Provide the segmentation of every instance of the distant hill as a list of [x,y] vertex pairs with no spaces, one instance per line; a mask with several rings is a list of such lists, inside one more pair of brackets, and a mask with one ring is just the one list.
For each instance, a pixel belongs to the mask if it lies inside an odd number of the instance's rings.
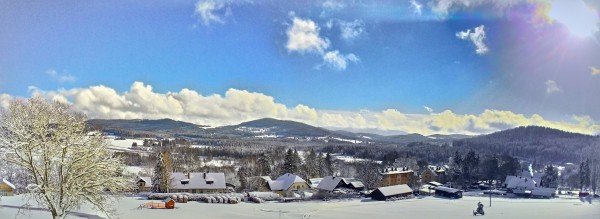
[[204,126],[200,126],[195,124],[169,119],[150,120],[142,119],[125,120],[115,119],[93,119],[87,121],[88,126],[93,129],[98,129],[107,132],[121,133],[126,132],[130,134],[145,134],[166,135],[164,134],[173,135],[198,135],[205,132]]
[[375,142],[397,144],[407,144],[411,142],[444,143],[449,143],[454,140],[469,137],[465,135],[437,135],[425,136],[418,134],[394,135],[387,136],[369,133],[357,133],[343,130],[333,131],[323,128],[313,126],[299,122],[269,118],[260,119],[244,122],[237,125],[233,125],[210,128],[186,122],[178,121],[170,119],[148,120],[134,119],[135,120],[103,119],[96,119],[88,120],[88,126],[93,129],[97,129],[118,134],[133,135],[161,135],[195,137],[216,137],[221,136],[231,138],[239,137],[274,138],[285,138],[289,137],[307,139],[317,139],[335,142]]
[[529,126],[527,127],[520,127],[466,139],[457,140],[453,141],[453,146],[485,153],[494,154],[502,154],[507,153],[511,155],[548,162],[578,162],[581,158],[581,156],[588,147],[596,147],[600,146],[600,137],[568,132],[555,129],[535,126]]
[[226,134],[246,136],[271,136],[294,137],[323,137],[327,136],[338,135],[332,131],[298,122],[285,120],[280,120],[269,118],[255,120],[241,123],[237,125],[217,127],[209,130],[216,134]]

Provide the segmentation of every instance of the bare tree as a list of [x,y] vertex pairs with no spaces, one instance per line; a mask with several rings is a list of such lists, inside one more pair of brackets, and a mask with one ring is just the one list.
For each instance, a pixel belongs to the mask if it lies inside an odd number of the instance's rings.
[[65,217],[68,211],[75,209],[85,203],[89,203],[98,210],[108,214],[112,213],[110,203],[116,196],[107,195],[107,191],[113,192],[119,192],[129,188],[129,182],[120,175],[123,166],[120,160],[111,154],[100,135],[88,135],[85,126],[86,117],[82,114],[72,111],[69,105],[57,102],[48,102],[39,96],[28,100],[15,100],[10,103],[8,109],[0,114],[0,151],[4,151],[3,159],[8,163],[18,166],[30,176],[30,183],[27,187],[29,198],[48,208],[54,218]]

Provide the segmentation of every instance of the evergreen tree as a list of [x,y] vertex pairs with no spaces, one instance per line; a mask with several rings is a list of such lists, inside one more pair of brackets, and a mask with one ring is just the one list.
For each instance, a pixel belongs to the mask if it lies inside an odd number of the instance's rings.
[[237,173],[237,177],[239,178],[240,183],[240,187],[243,189],[248,189],[248,177],[252,176],[251,171],[248,165],[244,165],[240,167]]
[[322,170],[323,173],[322,176],[332,176],[334,175],[333,164],[333,159],[330,153],[327,153],[323,161],[323,165]]
[[542,183],[544,187],[555,188],[559,187],[558,186],[558,173],[556,169],[551,165],[548,165],[545,170],[545,172],[543,176],[542,177]]
[[172,168],[172,162],[170,157],[170,153],[167,151],[158,152],[157,162],[154,171],[154,175],[152,181],[152,192],[160,193],[164,193],[169,192],[169,188],[170,184]]
[[297,151],[295,154],[294,150],[290,149],[288,149],[284,158],[283,171],[282,175],[283,174],[288,173],[297,174],[299,169],[299,164],[298,162],[299,158],[297,158]]
[[501,163],[499,168],[500,176],[501,179],[505,179],[508,175],[516,176],[518,171],[521,169],[521,166],[518,160],[518,159],[515,158],[508,155],[503,155],[505,156],[502,156],[500,161]]
[[580,178],[580,183],[581,189],[582,191],[590,185],[590,171],[589,160],[585,160],[587,161],[583,161],[580,165],[580,170],[579,174]]
[[321,176],[320,175],[319,166],[319,159],[317,155],[313,149],[312,148],[305,154],[304,163],[304,175],[306,179],[308,179]]
[[269,176],[271,173],[271,165],[270,158],[266,155],[268,154],[262,153],[264,154],[261,154],[257,161],[257,169],[258,175],[263,176]]
[[488,184],[492,184],[493,180],[497,180],[499,173],[499,168],[498,164],[499,162],[497,158],[495,157],[488,157],[483,160],[481,165],[480,167],[482,176],[486,179],[488,180]]

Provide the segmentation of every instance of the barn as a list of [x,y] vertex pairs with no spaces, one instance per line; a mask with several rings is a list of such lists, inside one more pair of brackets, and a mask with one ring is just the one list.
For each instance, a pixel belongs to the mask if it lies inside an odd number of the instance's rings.
[[412,195],[413,191],[409,186],[405,184],[401,184],[401,185],[390,186],[377,188],[377,189],[370,193],[371,198],[375,200],[378,200],[383,201],[392,198],[408,197]]
[[441,186],[439,186],[435,188],[435,195],[441,197],[451,198],[456,199],[462,198],[462,191],[457,189]]

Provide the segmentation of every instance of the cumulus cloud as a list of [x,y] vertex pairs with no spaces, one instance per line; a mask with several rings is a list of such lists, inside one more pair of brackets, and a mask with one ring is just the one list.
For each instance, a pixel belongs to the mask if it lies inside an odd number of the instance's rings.
[[72,75],[66,72],[59,73],[59,72],[54,69],[50,69],[45,72],[45,73],[55,80],[59,82],[60,83],[70,82],[74,82],[76,80],[75,76]]
[[600,69],[594,67],[590,67],[591,73],[591,75],[600,75]]
[[487,46],[484,42],[486,35],[484,28],[485,28],[484,25],[479,25],[481,26],[476,27],[472,30],[470,29],[463,31],[457,32],[456,35],[459,39],[465,40],[469,40],[473,43],[476,48],[476,53],[480,55],[486,54],[489,50]]
[[548,80],[545,82],[546,88],[546,92],[547,94],[551,94],[563,91],[561,90],[556,82],[552,80]]
[[351,63],[355,63],[360,61],[358,57],[354,54],[351,53],[346,55],[338,53],[340,52],[336,50],[332,51],[329,51],[323,55],[324,64],[328,65],[337,70],[344,70],[346,69],[348,64]]
[[297,52],[302,53],[309,52],[322,53],[328,48],[330,44],[328,39],[321,37],[319,33],[319,28],[317,24],[313,21],[309,19],[303,19],[298,17],[294,17],[292,25],[288,28],[287,33],[288,40],[286,46],[287,50],[290,52]]
[[417,1],[416,0],[412,0],[410,1],[411,5],[411,9],[412,8],[414,13],[418,15],[422,15],[422,9],[423,5]]
[[[309,19],[304,19],[297,17],[293,17],[292,25],[288,29],[286,33],[288,38],[286,45],[287,52],[297,52],[301,54],[308,53],[320,55],[324,62],[323,64],[338,70],[345,70],[349,63],[354,63],[359,61],[359,57],[352,53],[346,54],[342,54],[337,50],[326,51],[330,46],[330,42],[327,38],[321,37],[319,32],[320,28],[315,22]],[[356,30],[354,25],[349,25],[353,27],[347,27],[350,29],[347,37],[356,37],[356,34],[360,34],[363,30]]]
[[200,0],[196,3],[194,12],[196,16],[198,16],[202,23],[206,26],[211,25],[209,24],[217,23],[221,24],[225,23],[225,17],[230,16],[231,14],[230,1],[220,0]]
[[358,19],[350,22],[345,21],[341,21],[339,22],[340,30],[340,38],[347,41],[351,41],[365,34],[365,25],[363,21]]
[[[152,86],[139,82],[134,82],[127,92],[119,92],[109,87],[100,85],[66,90],[43,91],[32,87],[31,95],[41,95],[49,99],[71,103],[75,109],[87,114],[90,118],[121,119],[153,119],[168,118],[190,122],[198,124],[215,126],[237,124],[245,121],[267,117],[298,121],[317,126],[351,130],[369,130],[396,131],[408,133],[418,133],[426,135],[438,133],[443,134],[459,133],[464,134],[477,134],[488,133],[512,127],[534,125],[560,129],[568,131],[589,134],[596,134],[600,132],[600,125],[588,116],[574,116],[568,121],[554,121],[548,120],[537,114],[529,116],[508,111],[494,110],[486,110],[479,114],[458,114],[446,109],[440,113],[420,114],[412,114],[401,112],[395,109],[387,109],[379,111],[362,110],[358,111],[337,111],[318,109],[300,104],[294,107],[289,107],[276,101],[274,97],[265,94],[232,88],[226,91],[224,95],[218,94],[204,95],[197,91],[184,88],[177,92],[160,93],[155,91]],[[15,97],[5,94],[0,94],[0,106],[6,107],[9,101]]]

